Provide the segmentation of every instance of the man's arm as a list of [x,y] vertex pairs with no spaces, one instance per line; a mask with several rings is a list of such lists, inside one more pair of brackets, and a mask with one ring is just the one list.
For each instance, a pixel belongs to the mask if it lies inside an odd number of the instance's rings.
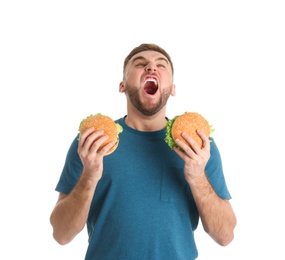
[[71,192],[72,193],[66,194],[60,193],[58,200],[51,214],[50,218],[50,222],[53,228],[53,237],[59,244],[63,245],[69,243],[78,233],[82,231],[86,223],[91,203],[97,183],[92,183],[84,179],[84,174],[82,174],[80,179],[77,184]]
[[190,185],[193,196],[200,215],[204,230],[220,245],[225,246],[229,244],[233,240],[234,236],[234,229],[236,225],[236,217],[229,201],[221,199],[215,192],[209,182],[205,174],[201,174],[201,177],[190,181]]
[[185,178],[190,187],[201,218],[204,230],[220,245],[225,246],[229,244],[234,239],[234,229],[237,222],[235,214],[229,201],[221,199],[215,192],[209,182],[205,173],[205,168],[210,156],[210,142],[208,137],[202,131],[197,131],[203,141],[203,146],[201,149],[193,139],[186,134],[181,135],[190,144],[187,145],[178,139],[176,141],[177,145],[181,147],[184,151],[174,148],[175,152],[185,161],[184,172]]
[[58,243],[63,245],[69,243],[85,226],[96,187],[102,175],[103,169],[103,158],[114,144],[114,142],[110,142],[98,151],[98,149],[109,137],[104,135],[103,131],[96,131],[95,133],[93,128],[89,128],[80,135],[78,146],[78,153],[83,165],[83,171],[79,180],[71,192],[67,194],[60,193],[58,200],[50,216],[50,222],[53,228],[53,234],[54,238]]

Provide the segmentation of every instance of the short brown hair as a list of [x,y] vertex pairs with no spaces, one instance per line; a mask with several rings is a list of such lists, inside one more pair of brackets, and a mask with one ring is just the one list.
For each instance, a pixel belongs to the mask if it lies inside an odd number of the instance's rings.
[[149,50],[158,52],[162,54],[167,58],[170,63],[172,71],[172,75],[174,72],[174,70],[172,61],[170,56],[164,49],[159,46],[155,44],[150,44],[144,43],[134,48],[128,55],[124,60],[123,73],[125,73],[126,66],[127,64],[133,56],[140,52]]

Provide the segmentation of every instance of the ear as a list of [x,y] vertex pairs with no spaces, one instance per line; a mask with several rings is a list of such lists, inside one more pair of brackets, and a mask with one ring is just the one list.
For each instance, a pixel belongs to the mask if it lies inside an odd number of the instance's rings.
[[124,81],[121,81],[119,85],[119,92],[121,93],[125,92],[125,86]]
[[176,85],[174,84],[172,84],[172,88],[171,95],[174,96],[176,95]]

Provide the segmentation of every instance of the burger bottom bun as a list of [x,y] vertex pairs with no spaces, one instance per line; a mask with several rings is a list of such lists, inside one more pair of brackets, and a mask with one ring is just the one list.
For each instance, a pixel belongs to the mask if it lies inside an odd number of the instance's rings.
[[[117,143],[110,149],[109,150],[105,155],[109,155],[113,153],[117,148],[119,143],[119,141],[117,141]],[[101,146],[102,148],[102,145]]]

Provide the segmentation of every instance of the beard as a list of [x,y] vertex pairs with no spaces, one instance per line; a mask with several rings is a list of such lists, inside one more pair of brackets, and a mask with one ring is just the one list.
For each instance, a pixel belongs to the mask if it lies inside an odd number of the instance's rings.
[[135,108],[144,115],[149,116],[151,116],[155,114],[160,111],[163,107],[165,107],[168,100],[171,94],[172,89],[170,87],[164,90],[161,95],[159,100],[154,103],[153,101],[143,103],[140,98],[139,93],[139,89],[130,87],[127,83],[126,86],[126,93],[129,98],[130,101]]

